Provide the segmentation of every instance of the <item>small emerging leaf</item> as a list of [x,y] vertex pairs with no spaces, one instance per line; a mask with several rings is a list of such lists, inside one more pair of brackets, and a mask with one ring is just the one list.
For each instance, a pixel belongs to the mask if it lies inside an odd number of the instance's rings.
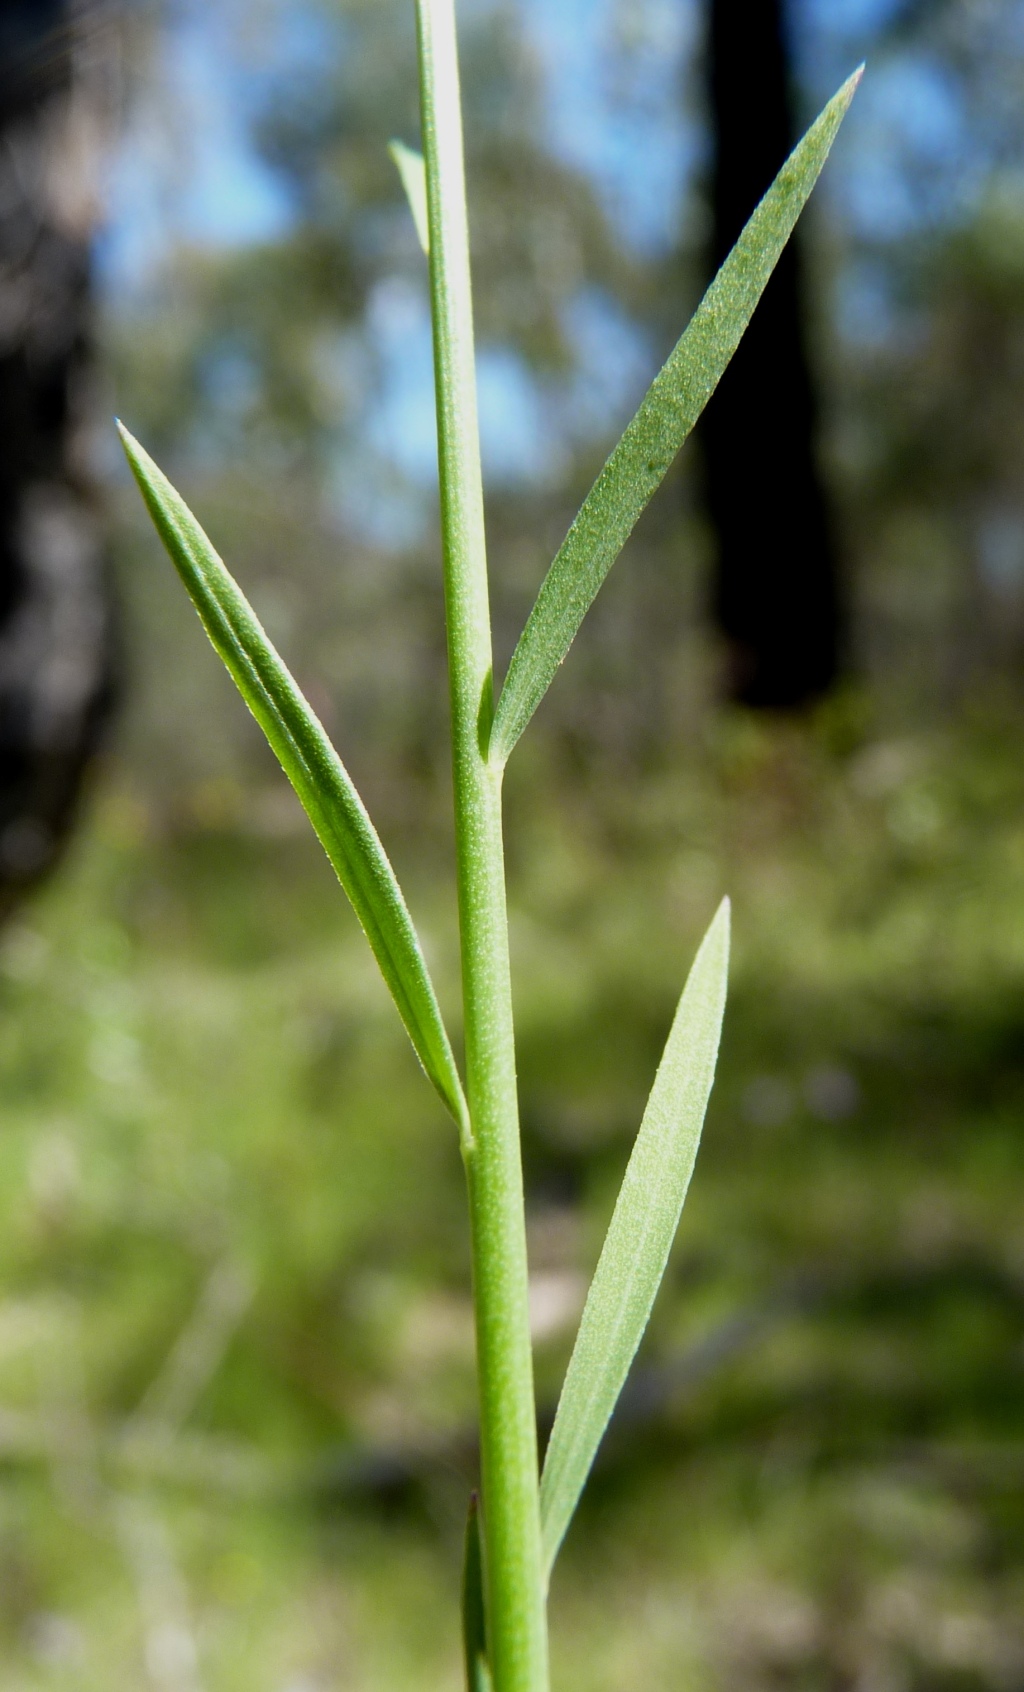
[[[839,90],[791,155],[751,217],[684,332],[601,471],[549,569],[511,661],[493,721],[489,754],[499,763],[505,762],[551,683],[603,581],[714,390],[740,340],[825,161],[861,75],[859,70]],[[771,395],[766,395],[766,424],[770,427]]]
[[550,1572],[645,1328],[668,1260],[694,1164],[716,1064],[726,994],[729,942],[729,902],[724,900],[704,938],[683,991],[623,1182],[583,1313],[546,1454],[541,1483],[542,1542],[546,1571]]
[[390,142],[388,150],[398,170],[414,221],[419,241],[424,254],[429,255],[429,228],[425,163],[422,155],[397,139]]
[[462,1597],[463,1639],[467,1692],[493,1692],[486,1651],[486,1630],[482,1548],[478,1500],[476,1492],[471,1495],[465,1535]]
[[468,1114],[459,1077],[433,989],[407,907],[389,861],[356,790],[321,725],[270,642],[251,607],[186,505],[139,443],[119,423],[118,428],[131,467],[156,528],[193,601],[206,630],[290,780],[358,916],[425,1071],[468,1140]]

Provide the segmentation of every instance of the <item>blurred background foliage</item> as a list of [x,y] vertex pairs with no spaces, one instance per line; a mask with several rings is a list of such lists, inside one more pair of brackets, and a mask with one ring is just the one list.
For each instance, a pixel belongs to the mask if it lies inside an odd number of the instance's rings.
[[[722,891],[735,899],[736,961],[721,1073],[671,1272],[628,1394],[554,1582],[555,1684],[588,1692],[690,1687],[736,1692],[1015,1692],[1024,1685],[1024,1228],[1020,1206],[1024,1043],[1024,17],[1015,0],[798,0],[789,18],[804,115],[864,56],[870,70],[804,227],[824,466],[836,511],[852,631],[847,681],[813,713],[781,718],[721,705],[721,657],[706,614],[712,546],[691,446],[628,546],[508,775],[509,866],[540,1397],[553,1405],[584,1291],[685,968]],[[0,940],[0,1465],[0,1688],[393,1692],[458,1685],[456,1566],[475,1453],[468,1257],[457,1151],[325,862],[159,553],[104,423],[94,450],[106,466],[123,624],[124,695],[117,732],[68,862]],[[458,1014],[426,274],[385,143],[417,136],[412,5],[404,0],[167,0],[121,17],[124,103],[97,259],[109,398],[190,498],[333,733],[393,853],[452,1019]],[[499,660],[504,661],[575,504],[698,296],[705,274],[708,137],[697,0],[467,0],[462,12],[483,431]]]

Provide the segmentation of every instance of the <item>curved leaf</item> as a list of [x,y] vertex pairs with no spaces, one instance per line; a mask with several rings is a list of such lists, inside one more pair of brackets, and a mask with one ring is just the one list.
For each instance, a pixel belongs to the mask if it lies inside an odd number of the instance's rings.
[[552,1567],[649,1318],[674,1238],[693,1169],[716,1064],[726,993],[729,945],[729,901],[724,899],[698,951],[673,1022],[588,1295],[560,1399],[544,1463],[541,1485],[542,1540],[547,1573]]
[[490,755],[504,764],[552,681],[604,579],[715,388],[739,342],[778,259],[821,170],[860,77],[860,69],[840,89],[798,145],[755,210],[691,320],[602,469],[550,567],[514,653],[496,709],[490,740]]
[[266,635],[249,604],[184,502],[143,448],[119,422],[118,427],[128,460],[159,534],[192,599],[212,643],[223,660],[291,782],[357,914],[426,1073],[459,1126],[465,1144],[469,1141],[468,1112],[452,1051],[413,925],[392,867],[355,788],[323,728]]

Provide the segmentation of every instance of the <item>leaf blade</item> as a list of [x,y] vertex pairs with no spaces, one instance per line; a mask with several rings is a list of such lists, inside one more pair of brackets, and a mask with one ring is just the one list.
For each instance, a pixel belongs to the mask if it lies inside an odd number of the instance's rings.
[[473,1492],[470,1501],[465,1535],[462,1592],[463,1645],[467,1692],[492,1692],[492,1684],[487,1655],[485,1601],[483,1575],[483,1552],[477,1492]]
[[510,663],[494,717],[489,755],[503,765],[550,685],[604,579],[710,397],[742,335],[783,248],[823,166],[861,75],[860,69],[844,83],[791,154],[750,219],[595,481],[546,575]]
[[388,143],[388,151],[398,171],[414,222],[420,245],[425,255],[429,256],[430,242],[425,160],[421,154],[396,138]]
[[645,1329],[666,1266],[693,1169],[716,1064],[724,1008],[729,948],[730,901],[724,899],[697,953],[678,1006],[591,1285],[557,1409],[541,1480],[542,1539],[546,1570],[549,1574]]
[[424,1070],[458,1124],[464,1139],[469,1135],[468,1112],[452,1051],[411,918],[392,868],[365,808],[332,744],[256,618],[254,612],[183,500],[139,443],[118,423],[122,444],[149,513],[211,640],[268,740],[309,817],[366,934]]

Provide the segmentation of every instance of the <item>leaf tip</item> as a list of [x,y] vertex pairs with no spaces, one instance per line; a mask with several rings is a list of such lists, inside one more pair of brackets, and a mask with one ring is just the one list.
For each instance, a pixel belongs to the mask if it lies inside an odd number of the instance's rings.
[[711,966],[715,974],[720,975],[723,994],[727,978],[731,943],[731,900],[727,894],[722,899],[699,947],[698,957]]
[[138,475],[148,460],[148,456],[138,441],[119,418],[115,418],[115,425],[124,451],[132,469]]
[[424,253],[429,255],[429,224],[427,200],[425,163],[421,154],[395,137],[388,144],[388,152],[398,172],[411,211],[419,241]]
[[830,103],[831,107],[839,112],[840,121],[845,115],[861,81],[865,70],[865,64],[863,60],[842,84]]
[[722,932],[727,940],[731,929],[731,898],[726,894],[721,900],[707,932],[709,936],[713,933],[718,934]]

